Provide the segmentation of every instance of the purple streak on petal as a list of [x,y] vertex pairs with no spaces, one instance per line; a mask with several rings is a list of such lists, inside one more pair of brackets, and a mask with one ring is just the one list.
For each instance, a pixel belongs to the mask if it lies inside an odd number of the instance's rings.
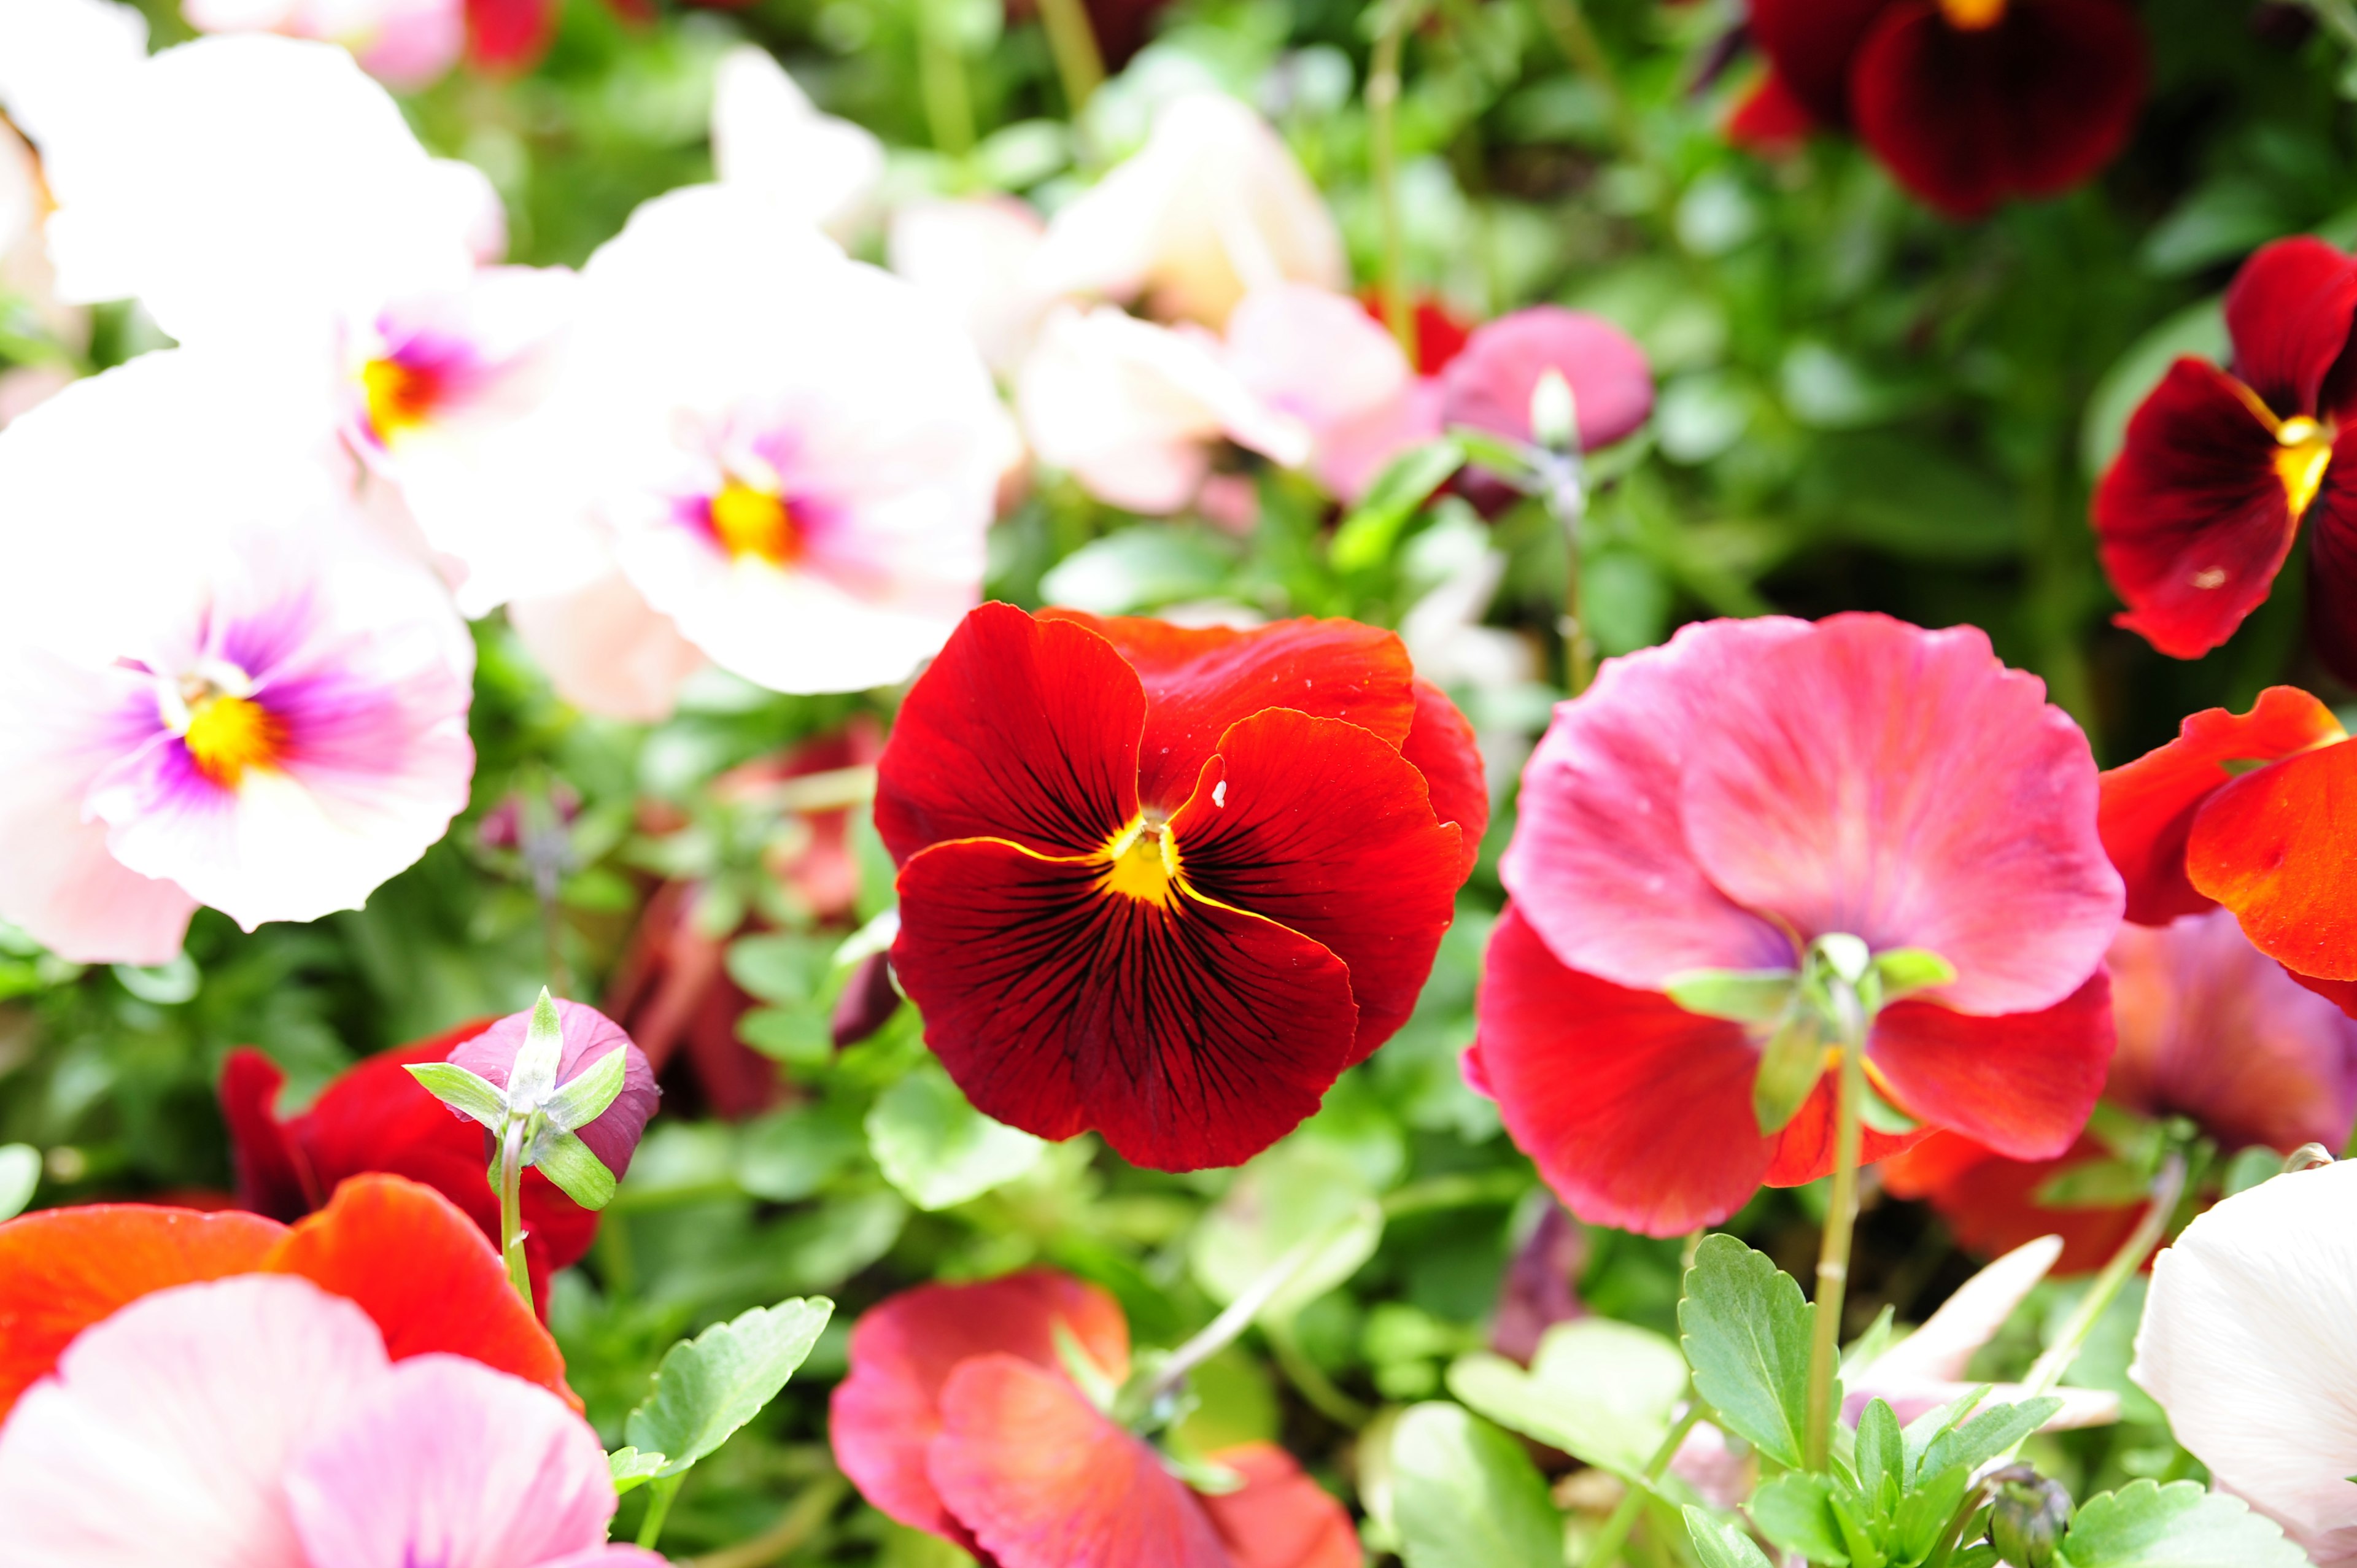
[[[633,1152],[661,1094],[645,1055],[620,1026],[587,1005],[561,1000],[555,1002],[564,1036],[557,1082],[566,1083],[615,1049],[627,1051],[624,1086],[606,1112],[577,1131],[577,1135],[619,1179],[626,1174]],[[501,1019],[484,1033],[457,1047],[447,1059],[502,1088],[527,1036],[530,1016],[528,1010]]]

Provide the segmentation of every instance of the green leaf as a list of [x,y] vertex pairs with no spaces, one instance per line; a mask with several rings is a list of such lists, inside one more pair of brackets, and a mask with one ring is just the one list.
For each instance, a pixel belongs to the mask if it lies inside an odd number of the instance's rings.
[[833,1303],[823,1296],[788,1300],[771,1307],[753,1309],[728,1322],[713,1325],[693,1339],[676,1343],[662,1360],[650,1398],[629,1414],[625,1428],[626,1442],[642,1452],[658,1452],[667,1456],[656,1476],[678,1477],[714,1451],[769,1404],[808,1355],[833,1313]]
[[1678,1315],[1683,1346],[1697,1391],[1724,1425],[1779,1463],[1795,1468],[1803,1462],[1807,1380],[1813,1310],[1797,1283],[1766,1257],[1729,1235],[1706,1236],[1687,1273]]
[[1807,1100],[1824,1070],[1824,1029],[1823,1017],[1814,1007],[1794,1007],[1763,1046],[1752,1093],[1756,1122],[1763,1135],[1773,1135],[1789,1124]]
[[1663,988],[1672,1000],[1687,1012],[1744,1023],[1767,1024],[1781,1019],[1792,1004],[1798,973],[1791,969],[1746,970],[1701,970],[1684,971],[1669,976]]
[[1682,1510],[1702,1568],[1770,1568],[1770,1561],[1750,1536],[1734,1523],[1717,1519],[1702,1509],[1689,1505]]
[[610,1170],[574,1133],[559,1131],[544,1136],[535,1147],[533,1158],[530,1162],[577,1204],[593,1211],[604,1208],[614,1197],[618,1184]]
[[1331,543],[1329,559],[1336,571],[1353,572],[1378,564],[1389,557],[1401,532],[1425,501],[1466,463],[1466,451],[1458,442],[1443,437],[1409,448],[1391,460],[1339,528]]
[[1892,949],[1874,955],[1873,965],[1884,1002],[1897,1001],[1912,993],[1952,983],[1957,978],[1955,968],[1938,954],[1924,949]]
[[1433,1402],[1413,1406],[1401,1417],[1392,1437],[1393,1518],[1406,1568],[1559,1568],[1563,1561],[1563,1527],[1541,1475],[1519,1443],[1457,1405]]
[[1835,1484],[1829,1493],[1829,1507],[1854,1568],[1883,1568],[1889,1557],[1881,1546],[1878,1514],[1846,1485]]
[[1054,565],[1041,580],[1039,594],[1049,602],[1107,615],[1126,614],[1213,595],[1222,587],[1241,552],[1234,540],[1204,528],[1159,521],[1109,533],[1081,546]]
[[1971,1466],[1954,1464],[1943,1469],[1928,1472],[1929,1479],[1919,1477],[1916,1487],[1901,1499],[1894,1518],[1891,1534],[1895,1555],[1904,1562],[1921,1562],[1933,1551],[1963,1499],[1971,1477]]
[[806,1105],[767,1114],[745,1125],[734,1151],[734,1174],[745,1192],[773,1202],[795,1202],[812,1197],[861,1154],[866,1145],[859,1124],[822,1108]]
[[865,1121],[869,1147],[888,1181],[920,1209],[934,1211],[960,1205],[1030,1172],[1039,1163],[1048,1144],[1032,1134],[1004,1125],[974,1109],[941,1068],[929,1060],[908,1073],[877,1098]]
[[2062,1402],[2055,1397],[2041,1397],[2012,1404],[1995,1405],[1980,1411],[1935,1439],[1925,1452],[1919,1473],[1932,1476],[1953,1464],[1973,1468],[2019,1443],[2061,1409]]
[[627,1070],[627,1049],[616,1047],[570,1080],[561,1085],[543,1104],[548,1122],[563,1132],[574,1132],[594,1121],[611,1105],[624,1085]]
[[43,1161],[39,1151],[31,1145],[23,1144],[0,1144],[0,1222],[11,1219],[23,1211],[35,1195],[42,1170]]
[[1879,1398],[1869,1401],[1860,1414],[1856,1435],[1854,1466],[1861,1493],[1880,1515],[1888,1516],[1908,1483],[1901,1429],[1890,1406]]
[[1817,1563],[1842,1565],[1851,1562],[1851,1553],[1831,1504],[1832,1481],[1825,1476],[1792,1470],[1761,1485],[1753,1497],[1750,1509],[1755,1525],[1771,1542]]
[[2255,1145],[2238,1152],[2226,1164],[2221,1176],[2222,1197],[2231,1197],[2255,1187],[2283,1172],[2284,1159],[2278,1152],[2264,1145]]
[[[2109,1208],[2140,1202],[2147,1197],[2151,1184],[2149,1176],[2134,1165],[2122,1160],[2100,1159],[2072,1165],[2039,1186],[2033,1193],[2033,1202],[2040,1207],[2053,1208]],[[2280,1169],[2280,1155],[2271,1155]]]
[[1527,1371],[1506,1358],[1481,1351],[1458,1359],[1447,1374],[1449,1391],[1461,1402],[1492,1421],[1629,1480],[1641,1480],[1645,1465],[1669,1429],[1673,1411],[1685,1391],[1687,1374],[1684,1359],[1673,1342],[1648,1330],[1604,1317],[1587,1317],[1548,1329]]
[[773,1005],[799,1008],[809,1004],[816,994],[829,966],[829,955],[823,945],[811,938],[789,932],[765,932],[737,938],[728,944],[725,962],[729,977],[756,999]]
[[449,1062],[408,1065],[406,1070],[445,1104],[496,1132],[509,1117],[507,1098],[498,1087],[468,1069]]
[[2273,1522],[2255,1513],[2237,1498],[2207,1491],[2199,1482],[2180,1481],[2165,1486],[2141,1479],[2114,1493],[2100,1494],[2083,1502],[2061,1545],[2061,1555],[2073,1568],[2303,1568],[2307,1554]]
[[661,1453],[643,1453],[636,1447],[626,1445],[608,1454],[610,1477],[618,1495],[630,1490],[652,1478],[661,1472],[666,1462],[666,1456]]

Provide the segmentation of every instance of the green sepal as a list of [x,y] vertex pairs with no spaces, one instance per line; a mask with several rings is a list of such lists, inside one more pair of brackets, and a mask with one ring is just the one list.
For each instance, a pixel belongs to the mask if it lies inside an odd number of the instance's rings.
[[1953,966],[1935,952],[1923,949],[1890,949],[1873,956],[1873,972],[1879,984],[1882,1002],[1897,1001],[1910,993],[1950,983],[1958,977]]
[[509,1071],[508,1096],[511,1103],[528,1107],[542,1104],[555,1090],[562,1055],[562,1023],[549,991],[544,986],[531,1011],[524,1041]]
[[1809,1097],[1824,1071],[1825,1020],[1813,1007],[1796,1007],[1772,1033],[1762,1048],[1753,1088],[1753,1110],[1761,1134],[1774,1136],[1792,1122]]
[[1673,1002],[1689,1013],[1749,1024],[1770,1024],[1783,1017],[1792,1005],[1799,973],[1791,969],[1742,970],[1697,969],[1670,975],[1663,987]]
[[549,1123],[561,1132],[572,1133],[596,1120],[612,1104],[625,1084],[628,1048],[619,1047],[607,1053],[585,1070],[555,1090],[542,1104]]
[[1902,1135],[1916,1131],[1921,1123],[1885,1097],[1870,1079],[1866,1082],[1860,1103],[1861,1120],[1868,1129],[1889,1135]]
[[539,1141],[530,1164],[535,1166],[578,1205],[592,1211],[602,1209],[611,1201],[617,1189],[616,1178],[603,1162],[573,1132],[553,1130]]
[[1388,558],[1401,532],[1426,500],[1466,464],[1466,449],[1457,442],[1444,437],[1411,447],[1392,459],[1337,530],[1329,550],[1329,560],[1336,571],[1351,572],[1376,565]]
[[405,1069],[441,1102],[497,1133],[511,1116],[506,1097],[499,1088],[466,1068],[447,1061],[408,1065]]

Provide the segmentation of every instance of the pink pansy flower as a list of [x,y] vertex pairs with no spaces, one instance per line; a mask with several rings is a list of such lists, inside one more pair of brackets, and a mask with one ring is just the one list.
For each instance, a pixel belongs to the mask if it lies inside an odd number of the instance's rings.
[[2163,1407],[2176,1438],[2208,1467],[2214,1482],[2283,1525],[2320,1568],[2357,1563],[2357,1488],[2347,1479],[2357,1468],[2357,1163],[2345,1162],[2283,1175],[2222,1201],[2193,1221],[2156,1260],[2130,1376]]
[[956,320],[931,300],[882,271],[856,262],[757,192],[717,185],[677,190],[645,205],[584,269],[583,306],[563,392],[543,417],[565,459],[546,469],[610,535],[613,563],[642,597],[717,664],[778,691],[856,691],[901,681],[935,650],[979,595],[985,534],[1013,436],[986,371]]
[[192,1568],[661,1568],[659,1556],[605,1541],[616,1500],[605,1455],[593,1431],[553,1392],[463,1357],[436,1352],[392,1361],[378,1326],[359,1305],[295,1275],[250,1273],[147,1294],[82,1332],[0,1425],[0,1562],[11,1568],[143,1568],[164,1560]]
[[1024,429],[1039,461],[1065,470],[1099,499],[1134,511],[1159,515],[1183,510],[1203,487],[1219,444],[1231,440],[1287,466],[1299,466],[1310,456],[1310,435],[1300,420],[1264,403],[1227,365],[1218,338],[1194,326],[1164,327],[1103,305],[1084,310],[1064,305],[1049,317],[1018,376],[1017,400]]
[[182,14],[190,26],[205,33],[265,32],[338,44],[351,51],[364,70],[392,87],[407,91],[426,86],[446,73],[464,51],[466,27],[463,0],[183,0]]
[[[1878,615],[1841,615],[1815,624],[1777,617],[1687,626],[1668,645],[1607,662],[1589,693],[1561,706],[1524,772],[1518,827],[1501,868],[1512,901],[1491,942],[1469,1074],[1498,1100],[1507,1127],[1576,1215],[1653,1234],[1674,1234],[1731,1215],[1762,1181],[1792,1186],[1821,1176],[1832,1161],[1831,1079],[1823,1076],[1781,1132],[1763,1136],[1752,1103],[1765,1027],[1686,1012],[1666,992],[1693,971],[1790,971],[1816,939],[1843,933],[1876,954],[1908,949],[1935,953],[1954,973],[1880,1010],[1866,1044],[1868,1080],[1899,1111],[2029,1159],[2061,1153],[2077,1133],[2100,1090],[2114,1038],[2101,963],[2125,898],[2095,830],[2096,774],[2085,738],[2033,677],[2005,669],[1976,628],[1927,631]],[[1867,1130],[1867,1158],[1895,1151],[1919,1134]]]
[[1286,284],[1248,293],[1228,321],[1227,362],[1245,386],[1269,406],[1299,419],[1312,438],[1311,467],[1326,489],[1347,501],[1354,501],[1400,452],[1441,434],[1442,399],[1438,381],[1418,376],[1390,333],[1350,295],[1307,285]]
[[835,233],[849,233],[873,216],[877,189],[884,176],[885,156],[881,141],[862,125],[821,113],[773,57],[758,46],[741,45],[723,55],[716,76],[710,134],[715,171],[721,183],[763,195],[796,219]]
[[331,443],[294,440],[301,423],[219,360],[179,349],[150,355],[72,387],[0,434],[0,542],[18,567],[0,596],[0,912],[61,953],[87,961],[168,960],[195,904],[211,904],[246,926],[361,906],[373,887],[419,857],[466,802],[474,757],[467,730],[474,649],[431,571],[382,543],[355,512]]
[[1122,303],[1141,303],[1155,317],[1221,328],[1248,291],[1290,280],[1338,290],[1347,286],[1348,273],[1340,234],[1318,193],[1276,133],[1247,106],[1222,94],[1199,91],[1163,105],[1145,147],[1055,213],[1032,263],[1032,287],[1043,296],[1092,295]]

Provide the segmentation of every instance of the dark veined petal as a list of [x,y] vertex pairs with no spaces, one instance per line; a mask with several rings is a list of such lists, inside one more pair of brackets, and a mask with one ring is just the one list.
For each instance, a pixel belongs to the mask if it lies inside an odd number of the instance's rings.
[[941,1391],[942,1428],[929,1447],[928,1472],[943,1502],[1000,1568],[1232,1568],[1231,1560],[1195,1495],[1167,1470],[1153,1449],[1094,1409],[1066,1376],[1010,1355],[988,1354],[963,1361]]
[[2180,358],[2130,419],[2123,448],[2099,486],[2092,509],[2104,570],[2128,610],[2115,619],[2173,658],[2195,659],[2222,644],[2266,597],[2291,547],[2298,523],[2276,461],[2282,449],[2226,373],[2201,360]]
[[1443,822],[1456,822],[1462,835],[1462,875],[1469,875],[1477,862],[1491,814],[1484,764],[1469,721],[1437,686],[1419,677],[1414,683],[1416,714],[1400,751],[1426,778],[1435,815]]
[[2063,1153],[2079,1133],[2102,1090],[2115,1040],[2108,978],[2100,969],[2071,996],[2044,1011],[1991,1017],[1964,1015],[1930,1003],[1905,1000],[1883,1009],[1875,1023],[1867,1051],[1903,1109],[1924,1122],[1952,1129],[2015,1159],[2043,1159]]
[[1036,620],[1017,608],[996,603],[981,606],[968,615],[904,701],[879,766],[874,821],[894,859],[902,863],[930,844],[964,838],[999,837],[1052,855],[1095,853],[1136,813],[1139,735],[1146,720],[1146,698],[1135,671],[1104,637],[1071,621]]
[[2187,878],[2186,852],[2196,814],[2208,798],[2237,778],[2223,763],[2274,761],[2340,741],[2345,734],[2329,708],[2310,694],[2288,686],[2264,690],[2248,714],[2237,715],[2223,709],[2203,710],[2182,721],[2179,736],[2137,759],[2102,774],[2099,827],[2108,854],[2123,875],[2129,893],[2126,918],[2141,925],[2158,925],[2213,908],[2213,901]]
[[2328,401],[2328,384],[2347,350],[2357,309],[2357,259],[2319,239],[2303,235],[2263,246],[2242,266],[2225,297],[2225,317],[2234,351],[2233,371],[2280,417],[2338,413]]
[[2147,50],[2139,19],[2121,0],[2010,0],[2000,20],[1986,28],[1959,29],[1933,0],[1900,0],[1876,18],[1851,67],[1849,107],[1859,135],[1903,184],[1926,202],[1958,220],[1976,217],[2007,198],[2056,195],[2088,179],[2115,156],[2132,133],[2148,78]]
[[2309,572],[2307,611],[2311,642],[2322,662],[2344,682],[2357,683],[2357,424],[2340,433],[2315,503],[2309,513]]
[[1770,1166],[1770,1144],[1757,1130],[1751,1090],[1760,1056],[1739,1025],[1687,1013],[1659,993],[1623,988],[1562,965],[1513,904],[1492,930],[1479,1003],[1479,1033],[1467,1064],[1497,1102],[1507,1131],[1568,1208],[1583,1220],[1659,1236],[1675,1235],[1729,1217],[1751,1197]]
[[838,1464],[871,1504],[899,1522],[944,1536],[970,1551],[975,1544],[970,1532],[944,1508],[927,1469],[927,1450],[941,1428],[941,1391],[960,1363],[984,1354],[1009,1354],[1044,1369],[1060,1369],[1059,1324],[1109,1379],[1118,1381],[1128,1374],[1127,1325],[1116,1302],[1096,1286],[1047,1271],[1028,1271],[974,1284],[926,1284],[891,1296],[858,1319],[849,1341],[850,1374],[833,1394],[828,1432]]
[[2219,789],[2198,810],[2188,842],[2185,869],[2199,892],[2232,909],[2254,946],[2299,974],[2337,981],[2357,980],[2357,746],[2343,743],[2325,746],[2237,778]]
[[1751,0],[1749,29],[1792,96],[1822,124],[1839,125],[1848,123],[1851,66],[1875,20],[1893,5],[1893,0]]
[[1131,666],[1146,694],[1146,715],[1138,754],[1138,798],[1146,805],[1172,811],[1184,801],[1228,726],[1266,708],[1280,707],[1358,725],[1397,749],[1409,736],[1415,712],[1412,664],[1394,633],[1348,619],[1294,619],[1253,628],[1187,628],[1146,618],[1102,618],[1070,610],[1048,610],[1040,619],[1087,627],[1110,641]]
[[1198,1500],[1228,1550],[1235,1568],[1359,1568],[1364,1560],[1356,1529],[1345,1509],[1304,1471],[1289,1453],[1272,1443],[1252,1443],[1211,1453],[1209,1461],[1235,1472],[1244,1483],[1233,1492],[1199,1495]]
[[1359,1020],[1351,1060],[1362,1060],[1394,1032],[1412,1011],[1451,918],[1464,868],[1459,829],[1436,821],[1425,779],[1405,757],[1366,729],[1274,708],[1231,726],[1191,796],[1169,823],[1188,885],[1204,897],[1267,918],[1321,945],[1345,963]]
[[1107,889],[1103,858],[1049,859],[995,840],[937,844],[909,862],[899,875],[903,926],[893,950],[896,973],[924,1015],[927,1040],[974,1103],[991,1116],[1044,1137],[1066,1138],[1092,1126],[1132,1163],[1174,1171],[1242,1163],[1309,1115],[1350,1058],[1357,1015],[1344,961],[1316,941],[1267,919],[1176,891],[1157,901]]
[[1965,1251],[1983,1257],[1996,1257],[2044,1235],[2061,1235],[2065,1245],[2051,1272],[2060,1276],[2099,1270],[2126,1242],[2141,1217],[2141,1205],[2055,1208],[2037,1202],[2039,1190],[2069,1169],[2111,1157],[2098,1141],[2083,1135],[2060,1157],[2040,1161],[2010,1160],[1957,1133],[1943,1131],[1881,1165],[1883,1187],[1894,1197],[1929,1201]]

